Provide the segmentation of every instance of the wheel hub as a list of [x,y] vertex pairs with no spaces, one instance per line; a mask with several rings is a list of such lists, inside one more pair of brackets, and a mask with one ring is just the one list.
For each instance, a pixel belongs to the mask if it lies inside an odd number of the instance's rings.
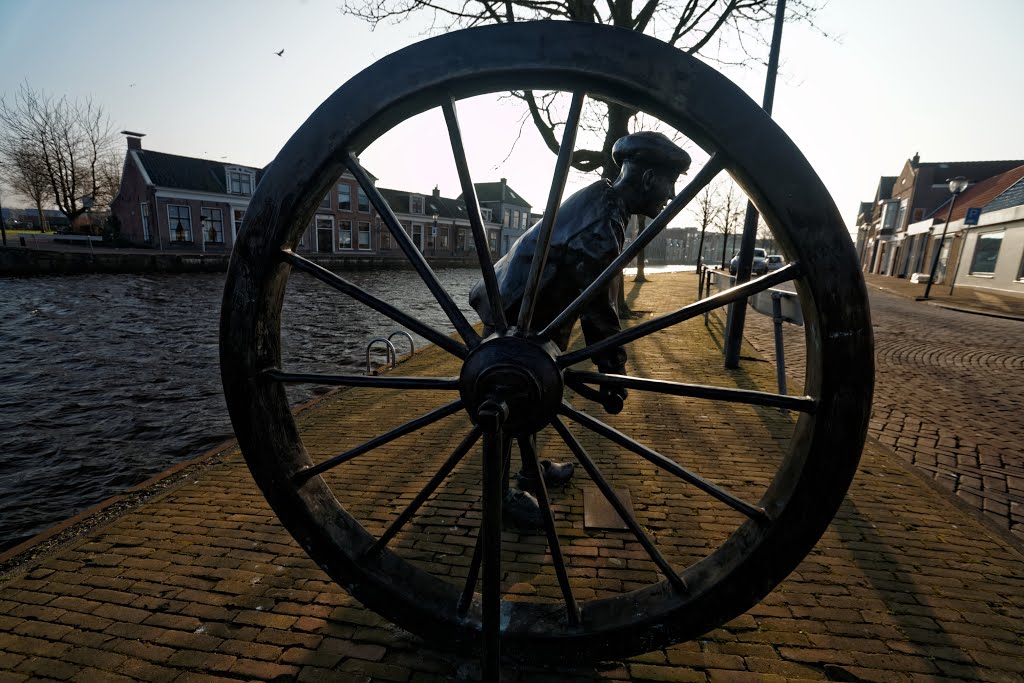
[[535,432],[547,425],[560,406],[564,387],[562,374],[555,361],[557,347],[551,342],[539,342],[514,336],[489,337],[471,352],[464,363],[460,377],[460,394],[473,422],[486,429],[492,429],[490,420],[480,420],[481,407],[490,413],[495,405],[504,405],[503,429],[513,432]]

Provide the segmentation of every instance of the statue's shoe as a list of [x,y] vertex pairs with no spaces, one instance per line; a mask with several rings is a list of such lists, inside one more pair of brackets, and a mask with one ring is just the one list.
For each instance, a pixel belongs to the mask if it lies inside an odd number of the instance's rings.
[[543,519],[538,501],[531,493],[517,489],[508,489],[503,500],[502,517],[504,524],[508,526],[513,526],[525,529],[543,529]]
[[[574,463],[556,463],[549,460],[542,460],[540,464],[542,469],[545,486],[549,488],[563,488],[569,483],[574,474],[575,467]],[[526,475],[521,472],[517,475],[517,482],[520,489],[531,492],[536,492],[538,483],[535,478]]]

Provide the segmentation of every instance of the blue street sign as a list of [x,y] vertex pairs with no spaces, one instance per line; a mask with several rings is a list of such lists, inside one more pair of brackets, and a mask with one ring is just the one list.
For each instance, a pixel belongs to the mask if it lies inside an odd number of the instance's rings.
[[969,226],[977,225],[979,221],[980,216],[982,212],[982,208],[968,208],[966,214],[964,221],[965,226],[971,225]]

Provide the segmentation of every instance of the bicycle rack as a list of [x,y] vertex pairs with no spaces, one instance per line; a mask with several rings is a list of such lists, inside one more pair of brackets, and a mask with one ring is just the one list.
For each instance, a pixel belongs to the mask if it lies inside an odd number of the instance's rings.
[[399,330],[391,333],[388,337],[388,341],[390,341],[396,336],[404,336],[408,340],[410,347],[410,357],[414,355],[415,351],[414,341],[412,336],[407,332],[403,330]]
[[388,368],[394,368],[397,364],[397,353],[394,344],[388,339],[381,337],[369,340],[366,350],[366,375],[375,375],[376,371],[372,369],[371,360],[371,351],[374,345],[378,343],[382,343],[386,346],[387,357],[386,364]]

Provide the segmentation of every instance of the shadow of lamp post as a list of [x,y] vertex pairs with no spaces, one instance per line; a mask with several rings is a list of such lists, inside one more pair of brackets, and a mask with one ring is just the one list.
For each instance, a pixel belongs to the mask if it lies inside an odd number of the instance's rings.
[[935,281],[940,257],[942,249],[946,236],[953,209],[958,195],[966,189],[968,185],[967,179],[963,176],[958,176],[949,181],[949,190],[951,194],[950,202],[940,239],[935,247],[935,251],[929,276],[927,285],[923,296],[917,297],[917,300],[928,300],[931,288]]

